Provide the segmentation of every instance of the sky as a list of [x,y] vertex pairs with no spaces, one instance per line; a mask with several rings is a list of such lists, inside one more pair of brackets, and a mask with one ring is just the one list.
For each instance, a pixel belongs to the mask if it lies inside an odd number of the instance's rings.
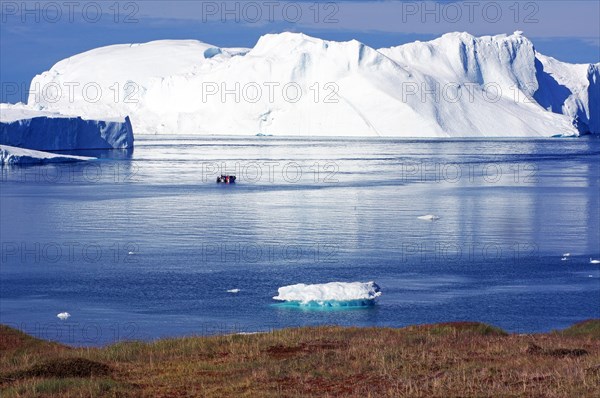
[[418,40],[427,41],[448,32],[465,31],[477,36],[510,33],[519,30],[534,42],[537,51],[566,62],[579,63],[600,63],[600,0],[546,1],[395,1],[352,0],[338,1],[194,1],[190,0],[94,1],[59,0],[53,1],[14,1],[0,0],[0,102],[26,102],[29,83],[34,76],[49,69],[57,62],[72,55],[105,45],[142,42],[163,39],[195,39],[223,47],[253,47],[261,35],[286,31],[299,32],[329,40],[358,40],[374,48],[388,47]]

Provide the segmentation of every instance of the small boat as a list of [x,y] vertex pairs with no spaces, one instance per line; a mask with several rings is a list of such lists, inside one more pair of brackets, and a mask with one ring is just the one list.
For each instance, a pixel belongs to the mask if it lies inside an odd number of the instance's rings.
[[224,175],[220,175],[222,176],[217,177],[216,182],[219,183],[223,183],[228,184],[235,183],[236,179],[236,176]]
[[590,264],[600,264],[600,260],[590,258]]

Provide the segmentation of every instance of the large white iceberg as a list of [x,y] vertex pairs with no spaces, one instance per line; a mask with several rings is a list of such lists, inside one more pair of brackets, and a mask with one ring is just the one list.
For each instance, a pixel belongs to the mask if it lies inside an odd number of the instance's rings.
[[290,303],[307,306],[313,305],[322,306],[364,306],[373,304],[375,298],[379,297],[381,293],[379,286],[373,282],[331,282],[323,284],[298,284],[281,287],[278,290],[278,294],[273,299]]
[[63,150],[96,149],[133,148],[133,131],[129,117],[104,117],[96,120],[60,113],[56,110],[52,111],[39,109],[21,104],[0,104],[0,144],[16,147],[38,150],[58,151]]
[[64,162],[71,162],[93,160],[97,158],[91,157],[79,156],[56,154],[47,152],[2,145],[0,145],[0,165],[13,165],[34,164]]
[[327,41],[297,33],[268,34],[260,38],[252,49],[218,47],[194,40],[164,40],[141,44],[115,45],[96,49],[65,59],[33,79],[28,104],[64,113],[96,118],[130,116],[136,134],[332,135],[345,136],[463,137],[486,136],[541,137],[599,132],[599,65],[570,65],[539,54],[530,40],[518,32],[512,35],[475,37],[467,33],[450,33],[430,42],[417,42],[390,48],[375,49],[355,40],[344,42]]

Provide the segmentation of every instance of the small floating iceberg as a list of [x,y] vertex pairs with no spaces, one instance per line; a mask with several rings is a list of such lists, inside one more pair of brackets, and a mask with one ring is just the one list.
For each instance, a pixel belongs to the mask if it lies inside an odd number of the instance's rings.
[[556,134],[551,136],[551,138],[577,138],[578,136],[577,134],[573,133],[563,133],[559,134]]
[[435,215],[429,214],[427,215],[426,215],[418,217],[418,219],[422,220],[431,221],[435,221],[440,219],[441,218]]
[[68,318],[72,316],[67,312],[62,312],[58,314],[57,315],[57,316],[59,319],[63,321],[68,319]]
[[380,287],[375,282],[332,282],[323,284],[298,284],[281,287],[278,290],[278,295],[272,299],[286,302],[286,304],[307,307],[363,307],[375,304],[375,299],[381,295]]
[[0,165],[26,165],[51,163],[74,162],[95,160],[96,158],[92,157],[65,155],[60,155],[48,152],[9,146],[7,145],[0,145]]

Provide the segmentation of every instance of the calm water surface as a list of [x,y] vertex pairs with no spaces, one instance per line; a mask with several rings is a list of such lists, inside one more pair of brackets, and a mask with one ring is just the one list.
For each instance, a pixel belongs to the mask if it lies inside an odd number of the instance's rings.
[[[149,339],[164,336],[262,331],[293,326],[327,324],[398,327],[411,324],[459,320],[485,321],[515,332],[536,332],[565,327],[577,321],[600,316],[600,266],[589,263],[589,257],[600,258],[600,138],[541,140],[382,140],[247,138],[201,138],[141,137],[132,153],[117,151],[91,153],[102,158],[94,163],[2,168],[0,200],[1,222],[0,321],[42,337],[78,345],[99,345],[122,339]],[[375,280],[384,291],[376,306],[357,310],[317,311],[281,307],[272,300],[280,286],[297,283]],[[214,180],[220,170],[238,175],[237,185],[217,185]],[[419,215],[438,214],[437,222],[419,221]],[[73,316],[65,322],[56,319],[56,314],[67,310]],[[568,261],[560,261],[565,252],[572,253]]]

